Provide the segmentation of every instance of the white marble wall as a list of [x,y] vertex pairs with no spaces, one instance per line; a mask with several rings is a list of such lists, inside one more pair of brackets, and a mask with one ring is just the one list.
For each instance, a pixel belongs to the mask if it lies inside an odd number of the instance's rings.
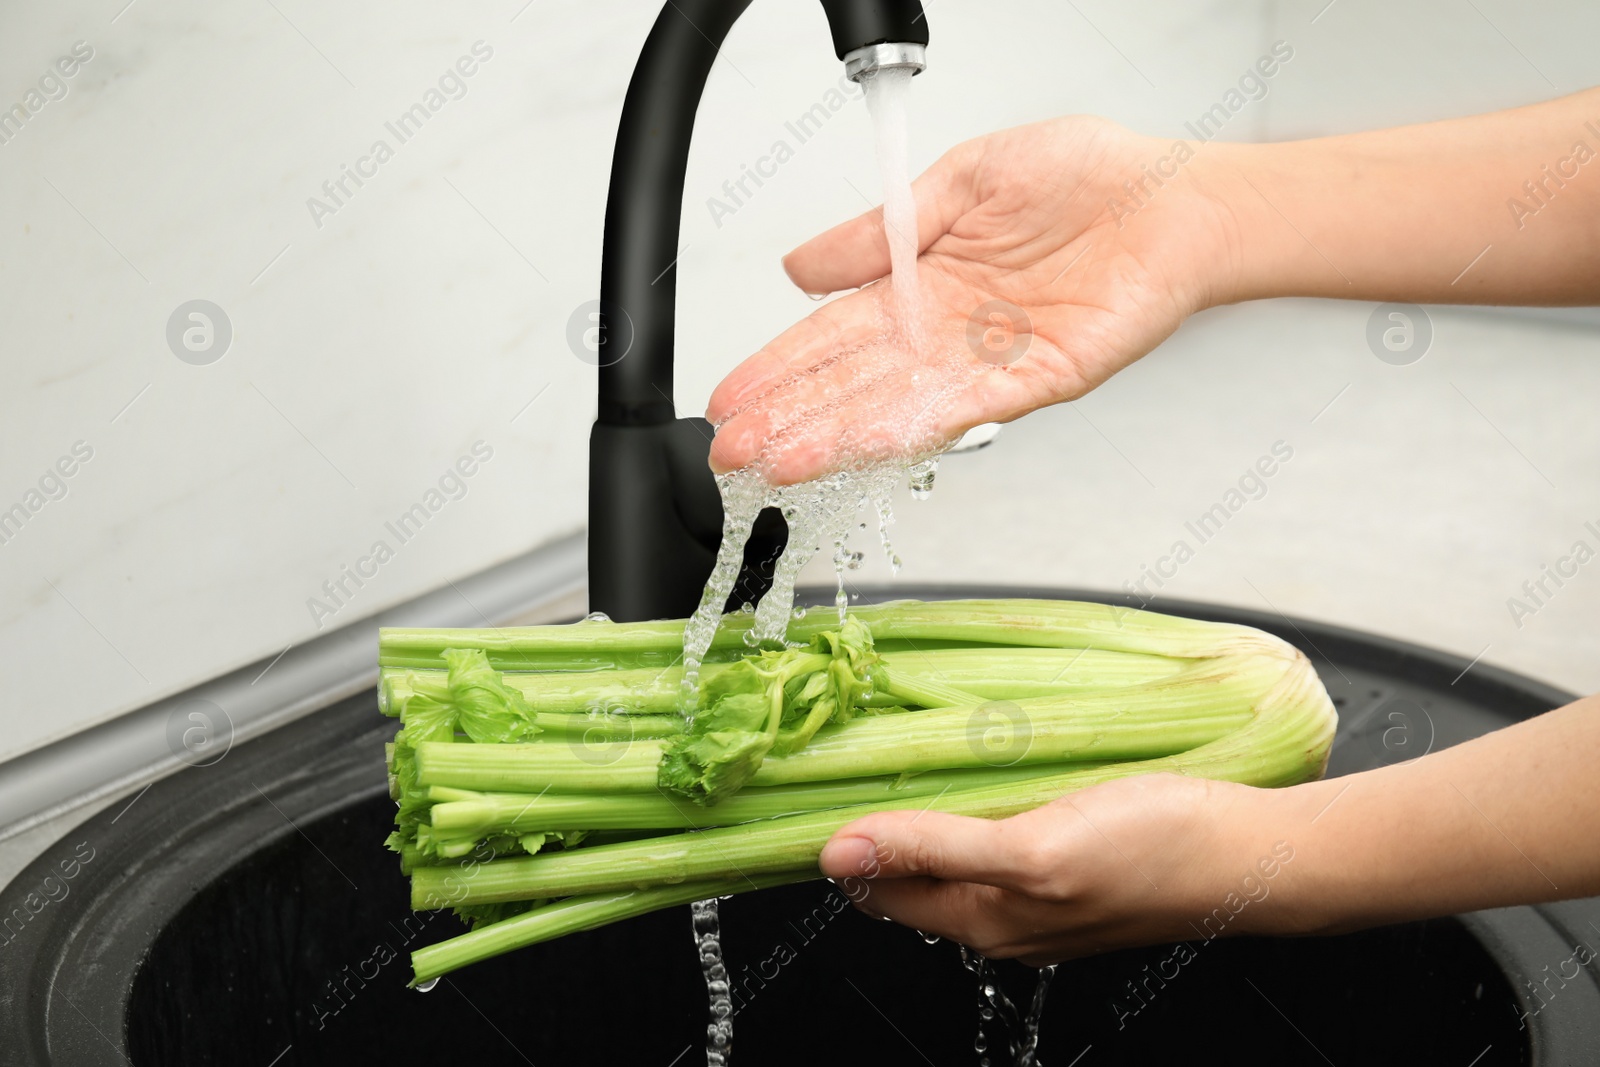
[[[567,316],[596,292],[605,188],[618,107],[655,4],[621,0],[317,5],[300,0],[37,0],[0,10],[0,104],[21,100],[81,40],[94,54],[0,151],[0,510],[20,502],[78,441],[94,453],[0,550],[0,666],[8,680],[0,759],[486,566],[580,526],[594,373],[567,350]],[[1278,607],[1430,641],[1582,688],[1600,685],[1593,645],[1600,572],[1585,572],[1521,630],[1509,628],[1503,599],[1596,519],[1596,332],[1586,326],[1441,312],[1434,353],[1411,369],[1379,365],[1361,341],[1367,307],[1293,304],[1213,312],[1077,411],[1045,412],[1014,428],[986,455],[949,462],[934,500],[902,517],[907,577],[1119,584],[1167,547],[1175,528],[1280,436],[1298,448],[1282,479],[1172,582],[1169,593]],[[912,96],[914,168],[966,136],[1067,111],[1100,112],[1146,131],[1176,133],[1279,38],[1297,55],[1239,122],[1238,137],[1301,136],[1458,114],[1542,98],[1600,81],[1596,7],[1585,3],[1325,2],[994,3],[931,0],[931,67]],[[689,177],[680,272],[680,409],[697,412],[723,370],[811,307],[785,283],[776,258],[790,246],[877,195],[866,116],[858,102],[841,112],[749,203],[717,225],[704,202],[838,80],[820,9],[805,0],[762,0],[736,28],[707,90]],[[195,298],[221,306],[234,331],[227,353],[207,366],[181,362],[165,339],[173,310]],[[480,440],[493,454],[405,545],[384,529]],[[384,130],[479,42],[492,53],[406,144]],[[315,619],[306,602],[384,538],[396,552],[330,617]],[[395,152],[331,214],[315,219],[306,201],[384,138]],[[1307,421],[1347,381],[1352,387],[1314,426]]]

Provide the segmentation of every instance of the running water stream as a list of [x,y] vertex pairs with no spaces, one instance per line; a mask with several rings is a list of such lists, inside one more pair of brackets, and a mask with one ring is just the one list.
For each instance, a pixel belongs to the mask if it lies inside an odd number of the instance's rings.
[[917,207],[909,173],[909,135],[906,107],[912,73],[908,68],[883,71],[865,81],[866,103],[873,121],[878,165],[884,194],[883,219],[891,260],[891,283],[896,306],[896,319],[905,335],[906,346],[912,353],[922,349],[924,340],[917,258],[920,250]]
[[[788,546],[776,566],[772,588],[760,601],[749,643],[783,643],[792,611],[796,576],[818,551],[831,550],[838,580],[837,605],[842,619],[848,600],[844,587],[844,571],[859,563],[860,555],[848,549],[848,540],[863,507],[876,516],[880,541],[893,570],[899,564],[888,538],[894,488],[910,473],[914,495],[923,496],[932,488],[937,452],[948,444],[938,432],[947,401],[972,378],[974,360],[957,351],[936,351],[927,344],[918,274],[917,207],[909,177],[905,101],[912,72],[895,68],[863,79],[866,99],[873,121],[884,194],[884,229],[893,269],[887,287],[879,283],[879,320],[875,334],[828,355],[818,366],[798,371],[746,405],[768,405],[776,421],[767,450],[754,466],[718,477],[724,512],[723,538],[714,570],[684,635],[685,705],[691,710],[700,665],[711,644],[743,560],[743,547],[762,508],[778,507],[789,525]],[[837,415],[830,403],[783,408],[786,398],[772,394],[838,364],[848,366],[843,395],[831,400],[853,399],[850,420],[831,432],[835,471],[815,480],[787,486],[773,486],[764,475],[790,449],[816,445],[814,434],[830,432],[826,419]]]
[[726,1067],[731,1054],[732,1034],[732,1003],[726,967],[722,956],[719,905],[718,897],[691,904],[691,913],[698,952],[708,992],[710,1010],[707,1031],[707,1067]]
[[1037,1055],[1041,1017],[1051,983],[1057,969],[1055,965],[1042,968],[1037,973],[1034,990],[1025,1014],[1020,1012],[1002,988],[993,962],[974,950],[960,946],[962,964],[978,979],[978,1024],[974,1044],[979,1067],[992,1067],[987,1027],[998,1016],[1009,1035],[1008,1048],[1014,1067],[1040,1067]]
[[[908,474],[913,497],[921,499],[932,490],[939,452],[950,443],[941,433],[941,419],[951,399],[979,373],[994,369],[959,349],[930,344],[918,274],[918,211],[909,175],[906,100],[912,71],[893,68],[864,78],[866,103],[872,118],[884,197],[884,231],[890,252],[891,274],[888,284],[878,283],[879,319],[874,337],[854,340],[822,361],[777,383],[774,392],[848,360],[843,399],[852,401],[851,419],[833,431],[834,471],[813,481],[776,487],[765,476],[790,447],[805,447],[809,434],[830,432],[826,419],[835,414],[830,404],[779,411],[768,450],[754,466],[718,476],[724,519],[720,550],[699,605],[684,627],[683,709],[692,718],[697,702],[699,669],[709,650],[743,562],[744,547],[758,514],[766,507],[778,508],[788,524],[788,545],[775,566],[772,586],[759,603],[745,641],[752,646],[785,645],[798,573],[820,551],[831,550],[837,580],[836,607],[842,624],[848,604],[844,572],[859,565],[864,554],[848,547],[863,508],[876,518],[879,541],[893,571],[901,564],[889,540],[893,491]],[[707,1062],[711,1067],[728,1065],[732,1040],[732,1005],[721,945],[717,899],[692,905],[693,928],[709,995]],[[1042,972],[1028,1016],[1023,1021],[983,968],[993,966],[973,953],[987,1004],[1002,1002],[1009,1011],[1015,1063],[1033,1065],[1039,1014],[1053,967]],[[977,1047],[982,1067],[989,1067],[981,1023]],[[747,404],[782,403],[770,391]]]

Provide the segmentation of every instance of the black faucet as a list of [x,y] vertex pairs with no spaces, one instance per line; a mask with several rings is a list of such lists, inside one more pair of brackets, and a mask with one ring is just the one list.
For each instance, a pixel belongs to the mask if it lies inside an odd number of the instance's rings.
[[[687,616],[697,605],[721,540],[722,507],[707,461],[713,428],[702,418],[677,419],[673,390],[676,259],[687,160],[698,101],[722,40],[751,0],[668,0],[646,41],[628,89],[617,136],[606,213],[601,279],[598,417],[591,434],[588,543],[589,607],[622,622]],[[920,70],[929,33],[919,0],[822,0],[837,53],[853,80],[892,65]],[[754,602],[770,587],[773,566],[788,537],[782,515],[769,508],[759,517],[746,549],[744,568],[727,608]]]

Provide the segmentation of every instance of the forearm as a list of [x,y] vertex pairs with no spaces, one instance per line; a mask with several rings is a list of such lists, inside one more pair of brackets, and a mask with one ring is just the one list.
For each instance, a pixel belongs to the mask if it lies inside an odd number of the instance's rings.
[[1196,158],[1207,193],[1222,199],[1233,218],[1232,282],[1217,289],[1217,302],[1292,295],[1413,302],[1571,305],[1600,304],[1600,88],[1518,109],[1397,129],[1279,144],[1202,146]]
[[1600,697],[1591,697],[1520,724],[1404,764],[1261,795],[1276,836],[1293,844],[1295,856],[1273,893],[1274,906],[1258,913],[1263,932],[1322,932],[1491,907],[1600,894]]

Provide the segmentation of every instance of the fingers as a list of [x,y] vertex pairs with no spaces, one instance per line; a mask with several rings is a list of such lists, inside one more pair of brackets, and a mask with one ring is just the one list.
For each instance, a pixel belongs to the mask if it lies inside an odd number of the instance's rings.
[[1063,927],[1060,915],[1046,915],[1039,904],[1002,889],[969,882],[948,882],[919,877],[895,880],[863,881],[864,890],[850,896],[857,908],[870,916],[885,918],[923,933],[957,942],[994,959],[1015,958],[1029,966],[1043,966],[1095,950],[1091,933]]
[[[793,250],[783,260],[784,268],[793,282],[804,291],[816,295],[857,288],[890,273],[890,255],[880,206],[830,229]],[[976,202],[973,166],[978,155],[965,145],[945,154],[912,184],[918,207],[917,245],[919,254],[946,232]]]
[[997,945],[1008,936],[1002,928],[1003,907],[998,905],[1005,892],[992,887],[968,882],[951,882],[922,877],[893,880],[864,881],[865,891],[853,901],[858,909],[873,917],[886,918],[924,933],[954,940],[980,950]]
[[934,384],[945,373],[933,364],[904,362],[860,352],[845,356],[780,388],[721,424],[712,447],[712,465],[720,471],[752,467],[772,486],[785,486],[819,478],[839,469],[864,467],[877,462],[909,459],[954,439],[977,423],[1012,419],[1037,404],[1023,379],[1007,375],[962,374]]
[[953,882],[971,882],[1026,893],[1038,884],[1037,853],[1009,820],[994,821],[929,811],[917,812],[906,811],[873,814],[841,828],[824,847],[818,864],[829,877],[859,876],[875,859],[877,880],[923,876]]
[[860,336],[869,336],[880,312],[876,294],[862,292],[829,304],[789,328],[729,373],[713,393],[705,417],[715,425],[721,425],[745,404],[769,391],[787,377],[817,364],[841,346]]
[[[820,477],[841,464],[859,465],[890,457],[907,434],[912,433],[913,412],[905,409],[909,397],[904,388],[885,385],[896,372],[877,367],[834,364],[791,383],[761,403],[732,417],[720,427],[713,443],[713,465],[733,469],[753,465],[770,485],[783,486]],[[877,397],[880,392],[889,394],[889,403]]]

